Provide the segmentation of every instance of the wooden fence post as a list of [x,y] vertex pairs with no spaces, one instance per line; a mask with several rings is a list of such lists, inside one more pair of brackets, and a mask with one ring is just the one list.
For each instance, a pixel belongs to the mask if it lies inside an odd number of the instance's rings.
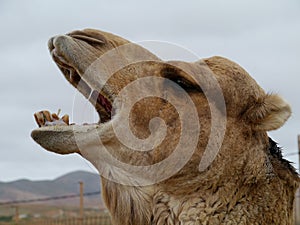
[[[296,225],[300,225],[300,190],[299,187],[296,193],[295,202],[295,223]],[[298,161],[299,159],[298,164],[299,162],[298,168],[299,170],[298,171],[300,172],[300,135],[298,135]]]
[[15,219],[14,217],[15,224],[18,224],[19,220],[19,207],[17,204],[15,207]]
[[84,185],[82,181],[79,182],[80,186],[80,207],[79,220],[80,222],[79,223],[80,225],[83,224],[84,214],[84,202],[83,195],[84,189],[83,185]]

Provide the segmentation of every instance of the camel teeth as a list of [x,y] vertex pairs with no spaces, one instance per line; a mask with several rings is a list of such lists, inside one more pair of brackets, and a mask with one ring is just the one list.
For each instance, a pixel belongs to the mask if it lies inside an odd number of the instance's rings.
[[66,114],[61,118],[63,122],[64,121],[68,126],[69,124],[69,115]]
[[66,114],[61,118],[60,119],[58,115],[60,111],[56,114],[57,113],[53,113],[51,114],[48,110],[44,110],[36,113],[34,113],[34,116],[35,120],[39,127],[49,126],[62,125],[69,125],[69,115]]

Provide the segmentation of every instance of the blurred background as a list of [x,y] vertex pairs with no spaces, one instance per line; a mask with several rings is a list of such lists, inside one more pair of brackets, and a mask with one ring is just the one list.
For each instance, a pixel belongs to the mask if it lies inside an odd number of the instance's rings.
[[[117,34],[134,42],[149,40],[168,42],[181,46],[194,52],[199,58],[220,55],[236,61],[249,72],[266,91],[278,93],[290,103],[293,109],[293,115],[283,128],[277,131],[270,132],[270,136],[282,146],[284,154],[290,160],[297,163],[297,136],[300,132],[300,116],[299,91],[300,71],[299,65],[300,55],[300,2],[296,0],[283,1],[279,0],[230,0],[224,1],[218,0],[204,1],[200,0],[188,1],[161,1],[157,0],[147,1],[130,0],[126,1],[110,0],[62,1],[56,0],[48,1],[28,0],[24,1],[8,0],[0,0],[0,53],[1,77],[0,100],[1,104],[0,117],[0,181],[11,181],[22,178],[34,180],[53,179],[76,170],[95,172],[92,166],[79,156],[75,155],[60,156],[46,151],[31,140],[30,131],[37,127],[32,114],[44,108],[54,112],[61,108],[63,113],[69,113],[72,121],[78,122],[72,115],[74,98],[81,101],[75,89],[69,85],[53,62],[47,48],[47,41],[52,36],[69,32],[76,29],[91,28],[99,29]],[[177,55],[173,59],[186,59]]]

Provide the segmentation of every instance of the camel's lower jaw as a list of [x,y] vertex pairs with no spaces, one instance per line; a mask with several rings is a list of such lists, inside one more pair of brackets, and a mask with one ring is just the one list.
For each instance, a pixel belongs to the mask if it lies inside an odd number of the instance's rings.
[[53,152],[60,154],[80,153],[85,150],[85,148],[91,145],[100,145],[111,139],[113,133],[113,129],[110,121],[102,124],[75,125],[59,125],[43,126],[32,131],[31,136],[37,143],[47,150]]

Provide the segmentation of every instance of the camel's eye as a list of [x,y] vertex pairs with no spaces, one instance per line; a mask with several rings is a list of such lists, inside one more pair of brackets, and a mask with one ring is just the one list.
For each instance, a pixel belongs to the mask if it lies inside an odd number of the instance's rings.
[[174,82],[186,91],[189,92],[202,92],[201,88],[197,85],[193,83],[182,77],[178,77],[180,76],[176,77],[169,77],[168,79]]
[[[170,80],[178,85],[182,88],[187,92],[198,92],[202,93],[203,92],[199,85],[196,83],[192,81],[191,81],[183,76],[181,76],[181,71],[177,69],[168,67],[164,69],[163,68],[162,73],[163,77],[169,80]],[[175,87],[177,85],[171,85]],[[167,83],[169,83],[168,81]]]
[[193,84],[192,84],[188,81],[180,77],[177,78],[173,79],[175,80],[171,80],[176,83],[181,87],[187,91],[189,90],[193,90],[194,89]]

